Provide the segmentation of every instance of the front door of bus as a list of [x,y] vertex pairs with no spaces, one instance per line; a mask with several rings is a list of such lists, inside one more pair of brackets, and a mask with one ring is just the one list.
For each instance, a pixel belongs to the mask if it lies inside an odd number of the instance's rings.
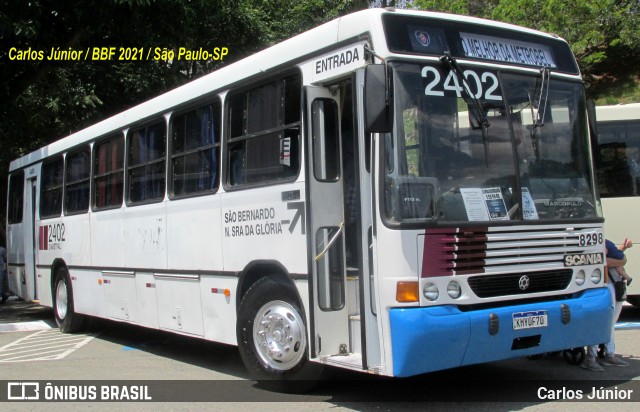
[[328,89],[309,86],[306,90],[308,117],[308,139],[307,143],[309,150],[308,173],[309,203],[311,232],[312,280],[311,289],[313,306],[312,321],[313,344],[312,348],[313,356],[329,356],[348,353],[349,346],[348,315],[346,297],[346,268],[345,263],[343,178],[342,174],[339,97],[336,93],[332,94]]

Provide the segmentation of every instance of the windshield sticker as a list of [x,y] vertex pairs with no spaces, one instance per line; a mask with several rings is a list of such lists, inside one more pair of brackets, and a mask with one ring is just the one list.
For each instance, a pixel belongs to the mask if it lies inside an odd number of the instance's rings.
[[557,68],[550,48],[544,45],[533,43],[476,34],[464,33],[460,33],[460,37],[464,52],[466,57],[510,63],[521,64],[531,66],[540,67]]
[[469,221],[484,221],[489,220],[488,212],[483,201],[482,190],[478,188],[461,188],[460,191],[462,196]]
[[482,190],[484,200],[489,213],[490,220],[509,220],[509,216],[506,207],[502,193],[500,188],[488,188]]
[[494,188],[461,188],[460,191],[462,196],[469,221],[504,220],[509,220],[509,217],[500,187]]
[[539,219],[536,207],[535,208],[535,203],[527,187],[523,187],[521,190],[522,192],[523,216],[525,220],[535,220]]

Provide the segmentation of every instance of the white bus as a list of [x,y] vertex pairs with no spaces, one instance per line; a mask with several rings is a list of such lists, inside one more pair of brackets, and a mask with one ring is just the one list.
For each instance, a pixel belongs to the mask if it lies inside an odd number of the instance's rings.
[[[640,224],[634,215],[640,203],[640,103],[633,104],[604,106],[596,106],[597,130],[599,153],[598,178],[599,187],[605,220],[605,235],[619,246],[627,237],[639,243]],[[627,261],[626,270],[633,277],[640,277],[640,252],[637,247],[626,251]],[[640,279],[636,279],[627,289],[627,301],[635,306],[640,308]]]
[[511,25],[460,16],[412,11],[372,9],[341,17],[64,138],[10,163],[8,199],[9,272],[12,289],[22,297],[53,307],[59,327],[66,332],[80,330],[86,317],[105,318],[239,346],[243,361],[258,378],[284,382],[307,377],[321,364],[398,377],[605,342],[609,338],[612,322],[610,295],[603,283],[603,220],[596,191],[583,82],[568,44],[557,37]]

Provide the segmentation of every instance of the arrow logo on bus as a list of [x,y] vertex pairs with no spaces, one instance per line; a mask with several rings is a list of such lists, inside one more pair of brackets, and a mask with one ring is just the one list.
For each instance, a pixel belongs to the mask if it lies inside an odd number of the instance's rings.
[[299,201],[297,202],[287,202],[287,209],[291,210],[294,209],[296,210],[295,214],[290,224],[289,228],[289,232],[292,233],[300,220],[302,234],[305,234],[305,222],[304,201]]

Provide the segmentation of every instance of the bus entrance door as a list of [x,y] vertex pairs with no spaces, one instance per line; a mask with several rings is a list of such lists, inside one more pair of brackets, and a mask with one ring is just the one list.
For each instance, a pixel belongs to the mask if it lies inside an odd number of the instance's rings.
[[344,232],[345,222],[344,214],[343,177],[341,162],[341,149],[339,95],[325,88],[306,87],[308,118],[308,185],[308,199],[310,214],[310,248],[312,281],[310,287],[312,306],[312,355],[322,357],[347,354],[349,350],[348,314],[346,300],[346,272]]
[[38,228],[36,222],[36,206],[37,182],[35,178],[27,180],[27,185],[25,185],[25,210],[28,214],[25,218],[25,230],[24,243],[25,257],[23,277],[20,281],[23,287],[21,296],[29,301],[38,300],[38,284],[36,260],[36,256],[38,249]]

